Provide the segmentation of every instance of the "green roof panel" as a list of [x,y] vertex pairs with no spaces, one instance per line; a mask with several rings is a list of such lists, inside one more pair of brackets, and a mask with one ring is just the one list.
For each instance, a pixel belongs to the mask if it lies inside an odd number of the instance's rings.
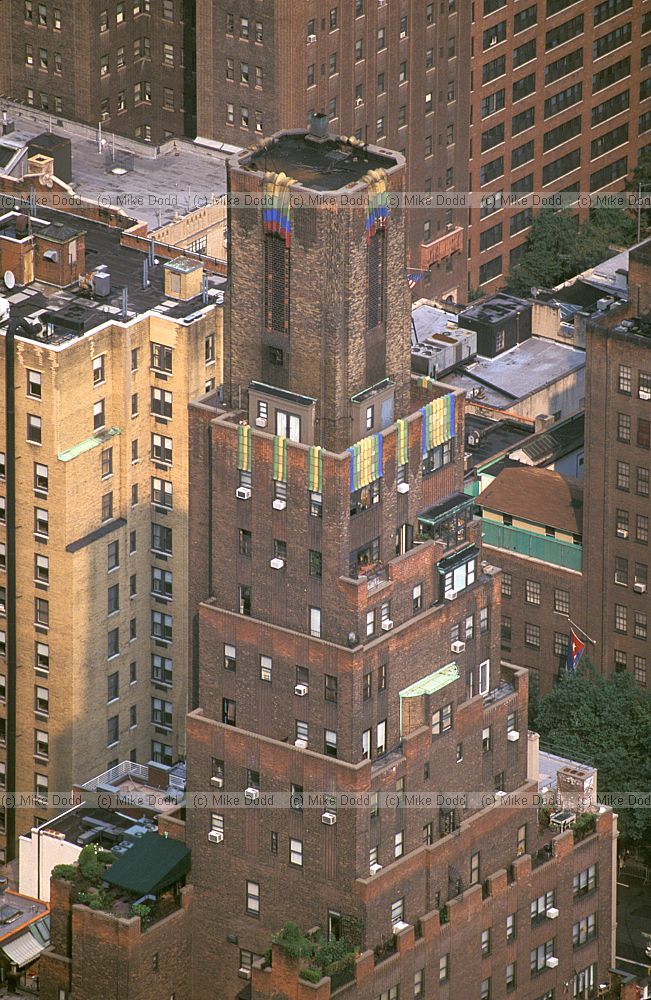
[[406,698],[417,697],[422,695],[435,693],[459,678],[460,674],[459,666],[453,661],[425,677],[399,692],[399,698]]
[[58,459],[63,462],[67,462],[103,444],[120,433],[119,427],[111,427],[98,434],[87,438],[59,454]]

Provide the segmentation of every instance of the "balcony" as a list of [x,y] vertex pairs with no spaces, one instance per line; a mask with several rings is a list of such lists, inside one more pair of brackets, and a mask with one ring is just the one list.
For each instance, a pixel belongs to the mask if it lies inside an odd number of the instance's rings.
[[474,517],[474,500],[462,493],[454,493],[422,514],[418,518],[419,531],[421,539],[430,539],[442,542],[446,552],[465,543],[468,538],[468,528]]
[[429,243],[420,245],[420,268],[427,271],[432,264],[438,264],[454,254],[463,252],[463,227],[454,227],[443,235]]
[[486,708],[514,694],[515,694],[515,687],[507,681],[501,681],[499,685],[490,691],[484,696],[483,703],[483,707]]
[[482,537],[485,545],[512,552],[570,570],[580,572],[582,568],[582,546],[562,541],[515,527],[499,524],[484,518],[482,525]]

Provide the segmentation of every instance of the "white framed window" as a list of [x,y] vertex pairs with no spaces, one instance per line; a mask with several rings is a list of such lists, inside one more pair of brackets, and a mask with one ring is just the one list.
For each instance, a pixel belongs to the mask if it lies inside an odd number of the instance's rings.
[[292,866],[299,867],[303,867],[303,841],[295,838],[290,838],[289,847],[290,855],[289,859]]
[[487,694],[490,689],[490,660],[485,660],[479,664],[479,693],[483,695]]
[[386,730],[387,724],[385,719],[377,724],[376,735],[376,754],[379,755],[383,754],[386,750]]

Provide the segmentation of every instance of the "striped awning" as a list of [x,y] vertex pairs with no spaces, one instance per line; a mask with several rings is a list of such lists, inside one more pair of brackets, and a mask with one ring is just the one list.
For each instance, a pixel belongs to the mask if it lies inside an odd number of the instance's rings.
[[45,946],[39,944],[31,933],[27,932],[2,945],[2,950],[11,963],[20,968],[25,966],[37,958],[44,949]]

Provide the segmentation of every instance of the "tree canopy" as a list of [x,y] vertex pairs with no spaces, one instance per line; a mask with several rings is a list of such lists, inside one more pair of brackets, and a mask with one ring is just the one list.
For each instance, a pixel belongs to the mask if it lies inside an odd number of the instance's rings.
[[551,288],[571,278],[608,257],[610,245],[627,246],[634,242],[636,237],[636,223],[627,213],[615,208],[597,208],[592,210],[588,219],[580,225],[576,216],[566,209],[543,208],[535,218],[528,234],[525,255],[512,269],[508,280],[509,288],[517,295],[529,296],[531,287]]
[[[589,663],[575,673],[564,673],[552,691],[531,704],[530,727],[538,732],[545,747],[561,755],[580,760],[590,759],[598,772],[598,791],[599,795],[612,794],[648,793],[651,788],[651,694],[638,686],[628,673],[616,673],[605,679],[597,675]],[[651,809],[641,806],[614,810],[619,814],[620,843],[627,848],[648,847],[651,842]]]

